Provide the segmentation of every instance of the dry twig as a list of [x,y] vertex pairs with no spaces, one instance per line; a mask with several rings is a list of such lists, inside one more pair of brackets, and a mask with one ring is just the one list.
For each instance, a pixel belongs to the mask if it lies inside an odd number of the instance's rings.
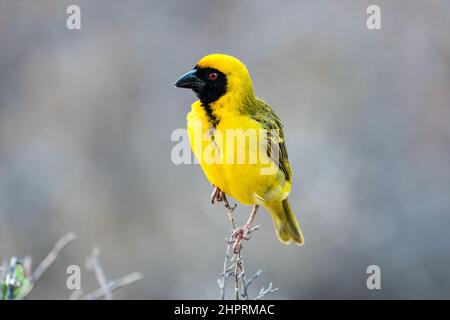
[[[39,265],[33,273],[31,272],[32,268],[32,257],[26,256],[23,261],[13,257],[10,260],[4,259],[0,267],[0,283],[5,290],[5,296],[0,292],[1,299],[25,299],[43,275],[56,260],[65,247],[76,238],[75,233],[71,232],[61,238],[47,256]],[[101,288],[92,293],[88,294],[82,298],[86,300],[103,298],[108,299],[112,298],[112,291],[136,281],[142,278],[141,273],[137,272],[128,275],[113,281],[108,282],[102,267],[99,261],[99,249],[95,246],[91,255],[87,258],[86,265],[87,269],[94,273]],[[83,294],[83,290],[79,289],[72,292],[70,299],[75,300],[80,298]]]
[[130,274],[116,280],[112,281],[111,281],[103,288],[101,288],[89,294],[85,295],[82,299],[83,300],[97,300],[103,297],[108,293],[110,293],[114,291],[119,288],[132,283],[142,278],[142,274],[139,272],[135,272]]
[[260,290],[259,294],[255,299],[255,300],[259,300],[261,299],[268,294],[271,293],[278,291],[278,288],[273,288],[273,286],[271,282],[266,290],[264,287]]
[[227,247],[225,255],[225,257],[223,265],[223,270],[221,274],[221,278],[217,280],[220,290],[220,295],[219,300],[225,300],[226,283],[230,275],[232,274],[231,271],[233,269],[233,265],[229,267],[230,258],[230,254],[231,246],[233,242],[232,236],[230,236],[229,239],[224,239],[227,243]]
[[36,269],[32,275],[32,283],[35,284],[42,276],[45,272],[54,262],[65,247],[76,238],[76,234],[74,232],[70,232],[64,236],[56,243],[54,247],[47,256],[39,265]]
[[[253,282],[262,274],[262,270],[257,271],[254,275],[247,280],[245,270],[242,254],[242,244],[238,243],[237,250],[234,250],[233,245],[235,243],[233,233],[238,228],[233,213],[237,206],[238,205],[231,206],[225,194],[222,194],[220,200],[224,202],[224,205],[227,210],[227,214],[232,230],[230,237],[226,239],[227,246],[221,276],[217,281],[220,289],[219,299],[224,300],[226,295],[226,283],[230,276],[233,276],[234,288],[234,300],[249,299],[248,289]],[[260,299],[269,293],[276,292],[277,288],[274,289],[271,282],[267,290],[263,287],[256,299]],[[246,236],[248,236],[259,229],[259,226],[255,226],[247,232]],[[215,190],[212,196],[214,200]],[[232,256],[230,256],[230,252],[234,252]]]
[[105,300],[112,300],[112,294],[108,289],[108,282],[106,276],[102,267],[99,260],[99,255],[100,251],[99,247],[95,246],[92,251],[91,255],[86,259],[86,268],[94,274],[100,287],[100,289],[104,289],[105,295],[104,293]]

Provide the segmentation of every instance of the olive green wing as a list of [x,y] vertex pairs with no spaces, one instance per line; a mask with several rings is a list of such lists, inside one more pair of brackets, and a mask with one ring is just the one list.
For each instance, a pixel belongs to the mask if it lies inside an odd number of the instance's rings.
[[258,100],[258,108],[252,112],[252,118],[260,123],[267,132],[267,145],[266,150],[267,154],[278,166],[280,170],[284,173],[286,181],[292,182],[292,171],[288,159],[288,155],[285,143],[285,139],[283,129],[283,125],[280,119],[273,111],[270,105],[261,100]]

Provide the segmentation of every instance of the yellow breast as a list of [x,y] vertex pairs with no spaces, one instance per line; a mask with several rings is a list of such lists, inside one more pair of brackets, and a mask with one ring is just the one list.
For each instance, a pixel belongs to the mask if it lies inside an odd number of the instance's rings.
[[261,129],[261,125],[250,117],[231,112],[224,108],[220,112],[219,122],[214,128],[202,105],[197,101],[192,105],[192,109],[187,118],[187,126],[192,149],[208,180],[227,194],[244,204],[261,204],[265,201],[272,200],[280,200],[286,198],[290,189],[290,183],[285,181],[284,176],[267,155]]

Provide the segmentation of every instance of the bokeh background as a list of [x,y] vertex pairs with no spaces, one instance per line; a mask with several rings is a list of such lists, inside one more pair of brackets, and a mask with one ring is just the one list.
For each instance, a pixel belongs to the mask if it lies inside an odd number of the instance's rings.
[[[251,71],[256,93],[272,104],[285,123],[289,155],[294,174],[291,202],[304,231],[306,246],[284,246],[277,241],[269,214],[259,214],[257,222],[262,228],[245,247],[246,271],[266,270],[251,292],[271,282],[281,290],[271,297],[276,299],[335,298],[450,298],[450,1],[426,1],[267,1],[180,1],[58,1],[0,0],[0,256],[31,254],[37,263],[63,234],[74,229],[78,235],[31,294],[34,299],[67,299],[71,293],[66,287],[66,267],[72,263],[82,266],[82,288],[87,292],[97,287],[95,280],[84,268],[84,261],[94,244],[101,247],[101,261],[109,279],[140,270],[145,278],[115,293],[115,298],[154,299],[213,299],[219,296],[216,280],[221,271],[229,225],[223,207],[209,202],[211,188],[197,165],[174,165],[171,160],[172,131],[185,126],[185,118],[195,97],[191,92],[174,88],[174,81],[206,53],[225,52],[241,58]],[[66,7],[72,3],[82,7],[82,31],[69,31],[66,27]],[[375,3],[381,6],[382,30],[370,32],[366,27],[366,6]],[[366,287],[366,268],[373,263],[381,267],[383,289],[370,291]],[[251,208],[238,206],[238,220],[243,223]]]

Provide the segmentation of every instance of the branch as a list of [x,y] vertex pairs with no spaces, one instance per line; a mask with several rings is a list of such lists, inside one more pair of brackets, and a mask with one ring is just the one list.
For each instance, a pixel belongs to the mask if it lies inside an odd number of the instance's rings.
[[[255,279],[263,272],[260,270],[254,275],[251,277],[249,281],[246,280],[246,276],[244,264],[243,259],[239,251],[239,255],[241,274],[240,274],[242,290],[241,296],[242,294],[243,299],[248,299],[248,288]],[[253,232],[259,229],[259,225],[256,226],[249,230],[247,234],[248,240],[250,240],[250,239],[249,235]]]
[[99,254],[100,250],[99,247],[95,246],[92,251],[91,255],[87,257],[86,262],[86,268],[94,274],[100,287],[100,289],[104,289],[105,295],[104,293],[105,300],[112,300],[112,295],[110,291],[108,289],[108,282],[106,276],[102,267],[99,260]]
[[47,256],[39,265],[34,272],[30,281],[34,284],[39,280],[46,271],[54,262],[64,248],[66,246],[76,238],[76,234],[74,232],[70,232],[64,236],[56,243],[54,247]]
[[242,283],[243,288],[243,292],[242,294],[245,299],[248,299],[248,289],[253,282],[260,276],[263,271],[262,270],[258,270],[249,280],[246,280],[245,275],[245,273],[244,272],[242,277],[243,281],[243,285]]
[[130,274],[116,280],[112,281],[109,282],[105,288],[101,288],[89,294],[85,295],[82,299],[83,300],[97,300],[103,297],[107,294],[112,292],[119,288],[132,283],[142,278],[142,274],[139,272],[135,272]]
[[233,268],[232,264],[229,268],[228,265],[230,261],[230,256],[229,251],[230,253],[232,242],[233,244],[232,236],[229,237],[231,238],[225,240],[227,243],[227,248],[226,250],[225,257],[223,265],[223,270],[221,274],[221,278],[217,280],[220,290],[220,294],[219,298],[220,300],[224,300],[225,299],[226,283],[228,279],[231,274],[230,272]]
[[[55,261],[66,246],[76,238],[75,233],[71,232],[61,238],[47,256],[42,261],[32,274],[31,269],[32,261],[31,257],[27,256],[22,260],[18,260],[16,257],[12,257],[9,262],[5,258],[0,266],[0,282],[1,286],[0,299],[11,299],[20,300],[27,297],[46,271]],[[100,286],[98,290],[86,295],[83,299],[99,299],[103,297],[107,299],[112,298],[111,292],[119,288],[143,278],[140,272],[136,272],[113,281],[108,282],[99,261],[99,251],[98,247],[94,247],[91,255],[86,259],[86,268],[94,273]],[[84,294],[81,289],[72,292],[70,299],[75,300],[79,298]]]
[[[239,250],[238,253],[234,253],[233,259],[235,260],[234,265],[234,270],[233,274],[234,282],[234,290],[235,300],[239,300],[240,297],[239,292],[239,272],[241,265],[241,250]],[[225,194],[223,194],[223,200],[225,204],[225,208],[227,209],[227,215],[229,219],[230,223],[232,227],[232,233],[230,237],[230,241],[228,242],[227,249],[227,254],[226,252],[227,256],[231,248],[230,243],[232,242],[233,236],[233,232],[237,229],[237,225],[234,218],[233,212],[237,206],[231,207]]]
[[236,204],[232,207],[231,207],[225,194],[223,194],[223,198],[222,198],[225,204],[226,205],[224,205],[227,210],[227,214],[231,225],[232,227],[232,233],[237,227],[237,225],[234,218],[233,213],[237,206],[237,204]]
[[240,255],[241,257],[241,251],[240,249],[238,253],[234,255],[236,262],[235,260],[234,271],[234,288],[235,300],[240,300],[239,287],[239,276],[241,264]]
[[[227,210],[227,214],[232,230],[230,237],[226,239],[227,245],[221,276],[217,281],[220,289],[220,299],[225,300],[226,283],[229,277],[233,274],[234,290],[234,298],[237,300],[243,299],[245,300],[249,299],[248,289],[257,278],[261,275],[263,271],[259,270],[247,280],[242,253],[242,246],[239,246],[236,252],[232,249],[232,245],[235,241],[233,240],[234,236],[234,231],[237,227],[233,212],[237,205],[231,206],[225,194],[222,195],[219,201],[223,201],[224,205]],[[254,299],[258,300],[270,293],[278,291],[278,288],[274,288],[271,282],[269,286],[266,290],[264,287],[260,290],[259,295]],[[249,235],[259,229],[259,224],[249,230],[246,235],[246,239],[250,241]],[[233,255],[230,259],[230,251],[233,250]],[[229,262],[233,262],[231,266]]]
[[[237,252],[233,251],[233,255],[230,260],[230,250],[232,250],[233,238],[234,231],[238,228],[233,213],[237,205],[231,206],[225,194],[223,194],[221,200],[224,201],[224,205],[227,210],[227,214],[230,224],[232,228],[232,232],[227,242],[227,246],[221,279],[217,280],[220,288],[220,299],[225,299],[225,288],[226,282],[229,276],[233,274],[234,288],[234,296],[235,300],[246,299],[248,298],[247,290],[248,286],[245,277],[245,270],[241,252],[241,246]],[[259,226],[256,226],[249,231],[248,234],[257,230]],[[229,261],[235,261],[231,266],[228,266]],[[239,291],[241,286],[242,292]],[[233,270],[232,274],[229,272]]]
[[255,300],[259,300],[261,299],[268,294],[271,293],[275,292],[279,290],[278,288],[273,288],[273,286],[271,282],[266,290],[263,286],[262,288],[259,293],[259,294],[255,299]]

